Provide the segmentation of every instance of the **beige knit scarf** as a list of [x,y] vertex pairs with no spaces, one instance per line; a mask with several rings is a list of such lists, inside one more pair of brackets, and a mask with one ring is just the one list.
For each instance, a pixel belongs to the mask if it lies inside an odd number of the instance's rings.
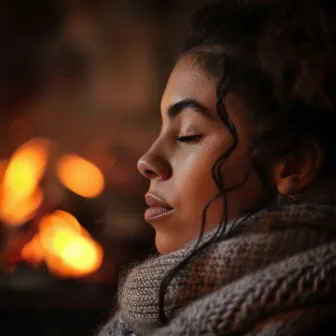
[[[228,227],[232,229],[230,237],[224,237],[195,255],[187,266],[175,275],[166,291],[164,308],[169,322],[165,327],[160,324],[159,315],[158,296],[160,285],[165,275],[192,251],[194,242],[184,249],[167,255],[151,258],[130,271],[119,291],[119,311],[102,335],[194,335],[232,335],[245,332],[254,325],[271,315],[321,302],[326,299],[332,300],[336,291],[336,192],[336,183],[329,182],[291,199],[280,197],[273,209],[264,209],[246,219],[242,218],[230,222]],[[216,229],[203,236],[202,243],[214,236]]]

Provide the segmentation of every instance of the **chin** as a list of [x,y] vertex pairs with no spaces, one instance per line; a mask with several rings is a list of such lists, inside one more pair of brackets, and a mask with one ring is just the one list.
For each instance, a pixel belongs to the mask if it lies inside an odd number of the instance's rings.
[[156,232],[155,239],[155,245],[158,252],[162,255],[168,254],[175,251],[179,249],[179,248],[176,243],[176,240],[172,239],[173,238],[166,236],[168,235],[159,234],[161,233]]
[[168,254],[181,249],[185,247],[188,243],[188,240],[187,242],[176,239],[177,237],[173,235],[162,234],[162,233],[156,231],[155,238],[155,245],[158,252],[162,255]]
[[162,255],[168,254],[174,251],[174,248],[169,244],[162,242],[163,241],[156,236],[155,243],[156,248],[159,254]]

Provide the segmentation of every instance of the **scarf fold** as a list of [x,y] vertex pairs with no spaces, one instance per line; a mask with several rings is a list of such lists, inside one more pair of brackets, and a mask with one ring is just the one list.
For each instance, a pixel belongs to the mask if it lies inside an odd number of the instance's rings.
[[[223,237],[194,256],[186,267],[177,273],[167,288],[165,298],[165,312],[169,322],[167,326],[161,326],[159,319],[159,293],[160,285],[166,274],[191,253],[195,242],[180,250],[169,254],[151,258],[140,265],[133,268],[127,276],[119,292],[119,308],[118,319],[137,335],[234,335],[247,330],[247,328],[272,314],[280,313],[288,309],[298,309],[305,305],[333,298],[336,288],[336,195],[336,183],[329,182],[291,199],[280,197],[273,209],[264,209],[247,218],[243,217],[229,222],[227,226],[232,228],[230,237]],[[216,228],[202,237],[201,245],[213,237],[217,230]]]

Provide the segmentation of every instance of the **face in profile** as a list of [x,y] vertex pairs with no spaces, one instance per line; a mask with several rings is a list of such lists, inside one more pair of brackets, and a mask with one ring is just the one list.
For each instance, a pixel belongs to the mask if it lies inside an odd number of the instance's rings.
[[[142,175],[148,179],[150,183],[149,189],[145,197],[148,207],[145,213],[145,220],[154,227],[156,234],[155,240],[158,251],[163,254],[179,249],[189,242],[197,238],[201,229],[203,211],[206,205],[219,191],[213,178],[212,171],[213,166],[218,159],[232,145],[232,138],[228,130],[219,118],[216,112],[216,80],[202,68],[198,64],[195,58],[191,56],[184,56],[178,62],[172,72],[162,98],[161,107],[162,127],[158,137],[149,149],[138,161],[138,168]],[[237,130],[238,136],[238,146],[222,166],[223,187],[226,189],[241,183],[250,169],[249,162],[249,150],[251,143],[251,133],[249,120],[243,106],[234,96],[229,94],[225,103],[227,111]],[[233,218],[256,206],[261,199],[261,186],[256,174],[252,170],[246,182],[239,187],[227,193],[228,205],[228,218]],[[223,203],[220,198],[212,204],[207,213],[205,229],[208,230],[219,224],[223,210]]]

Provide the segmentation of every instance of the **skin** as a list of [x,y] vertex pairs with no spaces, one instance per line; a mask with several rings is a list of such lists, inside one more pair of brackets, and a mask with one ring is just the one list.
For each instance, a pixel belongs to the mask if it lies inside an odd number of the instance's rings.
[[[208,201],[219,192],[212,176],[212,168],[217,159],[229,148],[232,140],[228,130],[218,117],[216,111],[216,80],[205,70],[199,66],[195,58],[191,56],[184,56],[178,61],[169,78],[161,103],[162,128],[158,137],[150,148],[138,161],[138,168],[141,174],[150,181],[149,194],[164,200],[173,210],[162,216],[146,220],[154,227],[156,233],[155,241],[158,252],[164,254],[180,249],[199,236],[201,227],[203,210]],[[254,170],[250,170],[249,151],[252,141],[252,128],[247,108],[232,94],[228,94],[225,104],[229,115],[237,130],[238,136],[238,146],[222,166],[223,186],[226,189],[241,183],[249,169],[249,177],[243,185],[227,193],[228,203],[228,218],[232,219],[259,205],[263,197],[262,186]],[[304,184],[301,180],[301,170],[307,167],[305,156],[300,155],[302,162],[288,165],[290,158],[277,163],[271,171],[271,180],[280,193],[298,192],[308,184],[316,174],[318,168],[316,162],[306,171],[313,172]],[[221,200],[216,200],[209,209],[205,228],[208,230],[219,224],[224,206]],[[183,102],[192,100],[192,105]],[[307,159],[312,154],[308,150]],[[189,106],[196,104],[200,107]],[[296,181],[295,185],[290,180]]]

